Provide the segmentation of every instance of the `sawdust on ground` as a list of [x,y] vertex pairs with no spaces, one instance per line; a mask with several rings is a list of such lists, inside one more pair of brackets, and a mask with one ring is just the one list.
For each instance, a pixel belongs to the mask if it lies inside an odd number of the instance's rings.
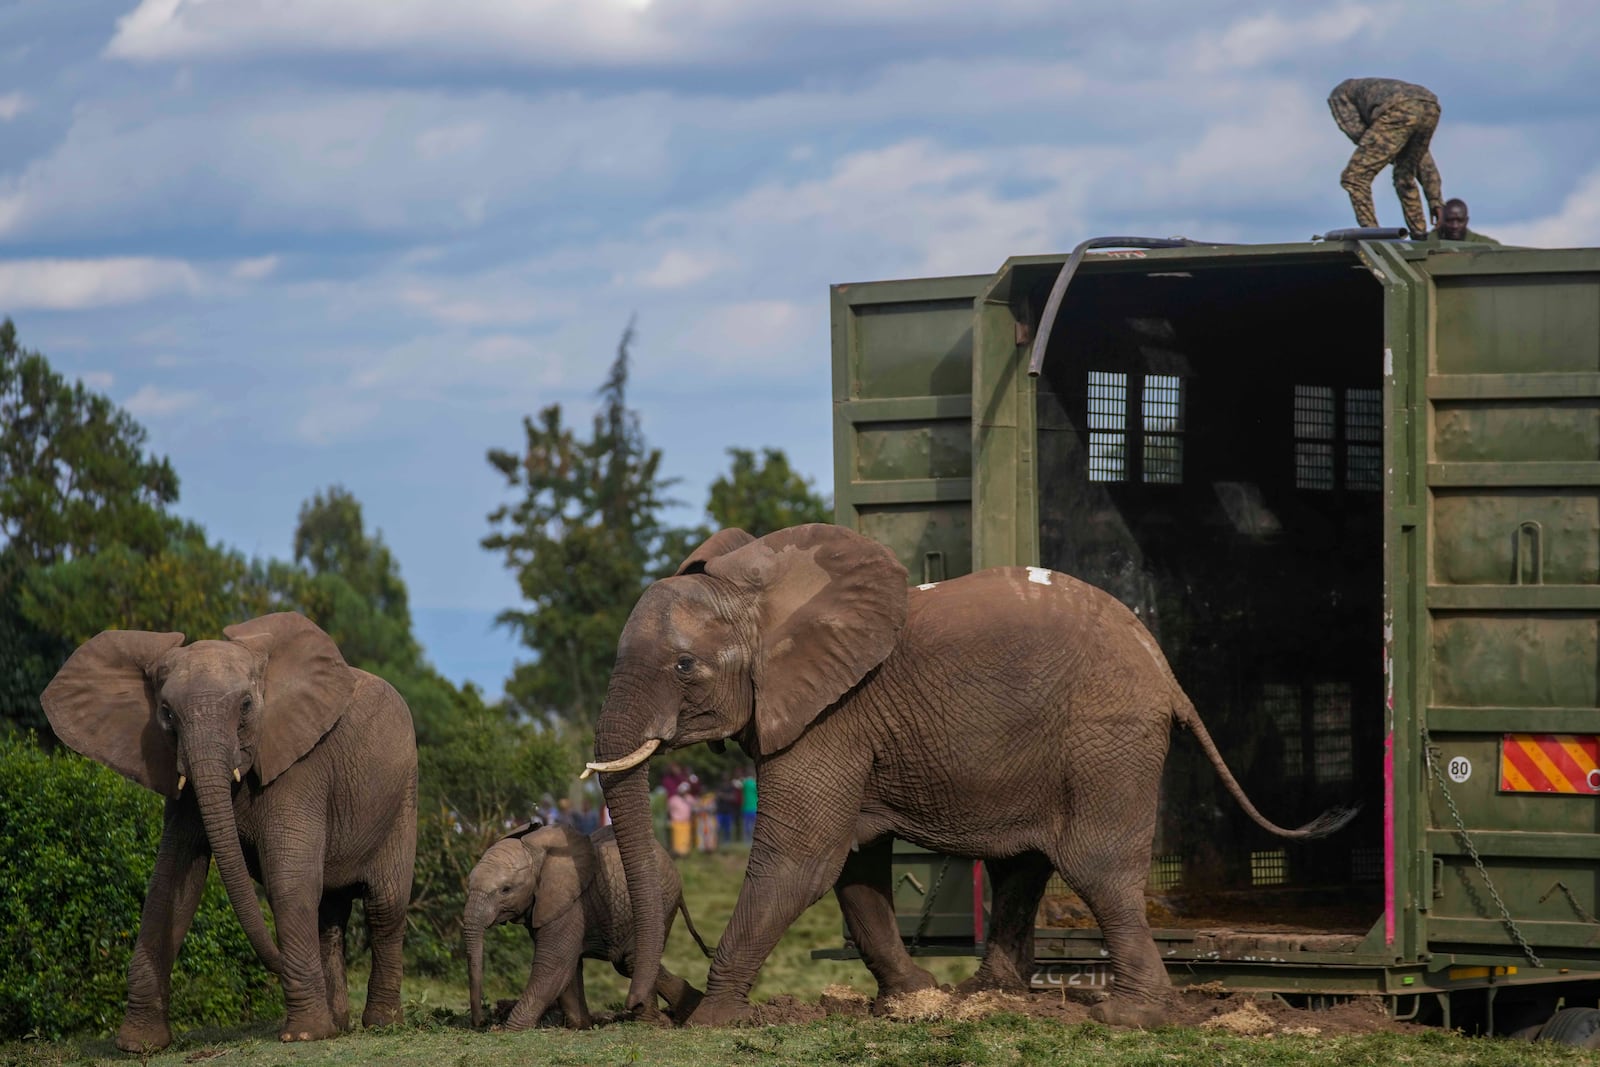
[[[1325,1009],[1313,1010],[1293,1007],[1280,1001],[1227,991],[1217,983],[1174,992],[1170,1024],[1220,1030],[1247,1036],[1283,1035],[1324,1036],[1418,1029],[1415,1025],[1391,1020],[1378,998],[1355,998]],[[1002,1012],[1072,1024],[1090,1021],[1090,1003],[1055,990],[1012,993],[985,991],[966,996],[942,988],[921,991],[894,999],[885,1006],[885,1016],[898,1021],[971,1020]],[[763,1024],[810,1022],[834,1015],[866,1017],[871,1012],[871,996],[848,985],[835,985],[825,988],[815,1003],[785,994],[756,1005],[754,1023]]]

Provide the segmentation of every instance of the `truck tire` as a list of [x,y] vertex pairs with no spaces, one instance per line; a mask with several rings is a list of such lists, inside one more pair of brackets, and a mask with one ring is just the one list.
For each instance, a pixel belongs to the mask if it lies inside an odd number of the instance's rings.
[[1566,1008],[1556,1013],[1539,1033],[1538,1040],[1552,1042],[1581,1048],[1594,1049],[1600,1048],[1600,1009],[1590,1008]]

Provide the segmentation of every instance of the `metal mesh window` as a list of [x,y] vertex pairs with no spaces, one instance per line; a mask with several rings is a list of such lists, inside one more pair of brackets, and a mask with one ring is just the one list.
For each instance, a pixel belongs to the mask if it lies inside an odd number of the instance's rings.
[[1144,432],[1143,481],[1153,483],[1179,484],[1182,480],[1182,397],[1181,378],[1169,375],[1145,375],[1143,384],[1142,423]]
[[1335,435],[1335,395],[1332,387],[1322,386],[1296,385],[1294,394],[1295,482],[1297,489],[1332,490],[1335,486],[1333,439]]
[[1350,388],[1345,391],[1345,429],[1347,465],[1346,472],[1346,487],[1355,490],[1380,491],[1383,483],[1382,458],[1382,410],[1381,395],[1378,389]]
[[1182,857],[1177,854],[1153,857],[1148,887],[1157,891],[1168,891],[1178,887],[1182,880]]
[[1263,718],[1276,724],[1281,747],[1284,778],[1291,780],[1300,779],[1304,774],[1301,702],[1299,686],[1280,683],[1267,683],[1262,686],[1261,707]]
[[1312,722],[1314,738],[1313,768],[1316,781],[1320,785],[1349,783],[1353,778],[1353,749],[1351,735],[1351,701],[1349,684],[1340,682],[1325,682],[1314,685],[1312,697]]
[[1376,882],[1382,879],[1384,869],[1383,852],[1376,848],[1365,847],[1352,849],[1350,859],[1350,879],[1355,882]]
[[1252,886],[1269,886],[1286,884],[1288,880],[1288,868],[1286,851],[1280,849],[1267,851],[1252,851],[1250,855],[1251,861]]
[[1099,371],[1088,371],[1087,424],[1089,428],[1089,480],[1100,482],[1123,481],[1127,480],[1127,374]]

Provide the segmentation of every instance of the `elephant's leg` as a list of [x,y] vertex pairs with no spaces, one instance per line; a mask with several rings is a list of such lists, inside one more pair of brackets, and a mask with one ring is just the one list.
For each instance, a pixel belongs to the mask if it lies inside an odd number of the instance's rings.
[[348,990],[345,969],[345,934],[352,908],[353,894],[350,890],[327,891],[320,902],[318,919],[320,936],[320,951],[325,989],[327,993],[329,1009],[335,1027],[342,1031],[347,1029],[349,1024]]
[[534,959],[527,984],[504,1024],[507,1030],[519,1031],[535,1027],[556,1000],[581,972],[581,958],[584,930],[583,907],[574,907],[532,932],[534,944]]
[[762,964],[794,921],[835,883],[850,848],[844,838],[831,848],[810,848],[798,845],[775,848],[764,835],[778,833],[779,819],[764,812],[757,824],[756,839],[731,919],[718,945],[710,967],[704,999],[689,1018],[689,1025],[724,1025],[748,1019],[753,1013],[747,997]]
[[563,1013],[565,1026],[570,1029],[585,1030],[592,1028],[593,1020],[586,1003],[583,968],[581,960],[572,981],[563,989],[558,998],[559,1005]]
[[1057,859],[1057,864],[1069,886],[1081,896],[1097,920],[1111,963],[1114,984],[1111,997],[1090,1009],[1096,1020],[1114,1025],[1147,1028],[1165,1023],[1169,1012],[1170,981],[1148,925],[1144,893],[1149,867],[1149,850],[1131,842],[1151,840],[1148,834],[1141,837],[1131,834],[1123,848],[1108,842],[1104,849],[1086,849],[1079,845]]
[[320,815],[315,819],[298,816],[292,809],[269,812],[269,824],[280,828],[280,833],[257,846],[282,959],[281,981],[288,1015],[279,1036],[282,1041],[320,1040],[337,1034],[324,979],[322,941],[319,917],[322,894],[322,864],[325,853],[325,829]]
[[702,994],[683,978],[671,972],[664,964],[659,966],[657,988],[658,994],[666,1001],[671,1019],[680,1025],[684,1023],[698,1006],[702,999]]
[[936,986],[937,982],[929,972],[914,963],[901,938],[893,902],[892,869],[892,836],[886,835],[848,854],[835,884],[835,892],[848,930],[869,970],[878,983],[878,995],[873,1010],[881,1010],[887,1000],[895,996]]
[[203,894],[210,861],[209,847],[196,814],[187,819],[180,813],[181,801],[168,800],[161,842],[142,910],[140,926],[129,967],[127,1009],[114,1043],[127,1052],[157,1051],[172,1043],[168,1012],[171,972],[176,956]]
[[1049,859],[1040,852],[1026,852],[1017,856],[991,860],[986,863],[992,891],[991,919],[986,934],[986,952],[978,971],[960,985],[959,990],[965,994],[991,988],[1020,993],[1028,988],[1032,964],[1037,910],[1045,887],[1054,869]]
[[405,883],[405,891],[402,895],[392,883],[370,887],[363,898],[371,952],[371,972],[368,984],[368,994],[362,1017],[363,1026],[367,1028],[394,1025],[403,1021],[401,986],[403,970],[402,951],[405,926],[405,914],[410,888],[409,877]]

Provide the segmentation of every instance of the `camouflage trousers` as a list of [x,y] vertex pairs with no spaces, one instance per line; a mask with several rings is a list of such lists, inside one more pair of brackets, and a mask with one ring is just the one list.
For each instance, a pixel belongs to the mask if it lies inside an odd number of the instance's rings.
[[1430,151],[1430,143],[1441,113],[1438,104],[1429,100],[1405,99],[1394,101],[1379,114],[1359,140],[1356,149],[1341,176],[1341,185],[1349,194],[1358,226],[1373,227],[1378,225],[1372,194],[1372,181],[1385,166],[1393,163],[1393,180],[1412,239],[1423,239],[1429,230],[1416,189],[1420,180],[1431,214],[1436,218],[1442,209],[1441,179]]

